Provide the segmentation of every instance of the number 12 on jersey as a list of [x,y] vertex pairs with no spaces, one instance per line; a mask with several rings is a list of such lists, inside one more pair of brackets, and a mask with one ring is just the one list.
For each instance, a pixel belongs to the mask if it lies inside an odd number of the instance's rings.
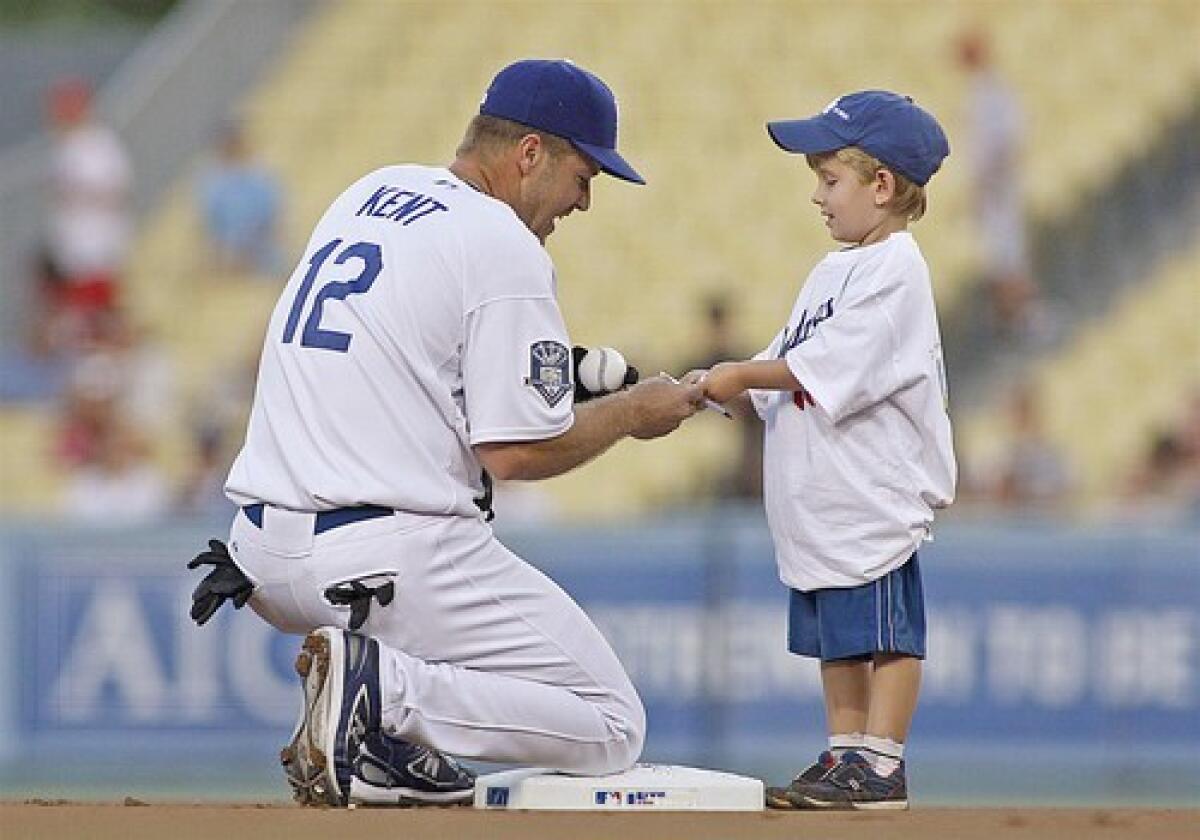
[[[352,338],[351,334],[335,330],[321,329],[321,322],[325,304],[329,299],[342,300],[352,294],[360,294],[368,291],[381,272],[383,267],[380,247],[376,243],[361,241],[346,246],[338,254],[333,264],[341,265],[353,259],[361,260],[363,268],[354,279],[347,281],[328,281],[323,284],[314,299],[300,339],[301,346],[346,352]],[[309,262],[309,269],[299,287],[285,326],[282,339],[283,343],[293,343],[298,328],[303,309],[322,269],[329,258],[342,244],[340,237],[329,242],[313,254]]]

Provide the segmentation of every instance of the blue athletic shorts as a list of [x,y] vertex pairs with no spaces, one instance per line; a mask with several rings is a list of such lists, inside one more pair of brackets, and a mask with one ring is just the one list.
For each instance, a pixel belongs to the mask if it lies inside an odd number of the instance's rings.
[[788,648],[793,653],[823,660],[866,659],[879,652],[905,654],[924,659],[926,647],[926,632],[923,594],[917,553],[905,564],[876,581],[855,587],[822,589],[805,592],[790,590]]

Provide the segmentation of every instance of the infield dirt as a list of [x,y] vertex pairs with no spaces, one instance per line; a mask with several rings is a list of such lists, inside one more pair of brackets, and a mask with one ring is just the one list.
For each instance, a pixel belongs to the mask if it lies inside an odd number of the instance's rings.
[[1009,838],[1024,840],[1170,840],[1200,837],[1200,809],[921,808],[899,813],[697,813],[489,812],[467,808],[406,810],[392,809],[319,810],[277,805],[149,805],[133,800],[112,804],[32,800],[0,803],[0,834],[6,840],[51,838],[205,840],[241,838],[303,840],[394,838],[406,840],[736,840],[768,840],[860,836],[886,840],[1005,840]]

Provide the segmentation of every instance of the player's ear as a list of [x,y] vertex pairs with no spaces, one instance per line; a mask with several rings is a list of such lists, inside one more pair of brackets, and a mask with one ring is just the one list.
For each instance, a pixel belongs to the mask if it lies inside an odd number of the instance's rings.
[[538,134],[531,133],[523,136],[518,142],[517,148],[518,152],[518,166],[523,176],[528,176],[542,156],[546,155],[546,150]]

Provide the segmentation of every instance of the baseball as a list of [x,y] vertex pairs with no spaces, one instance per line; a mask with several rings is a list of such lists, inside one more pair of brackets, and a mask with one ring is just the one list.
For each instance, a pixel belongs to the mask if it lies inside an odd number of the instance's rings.
[[628,365],[621,353],[611,347],[599,347],[590,349],[580,362],[578,372],[579,382],[589,391],[595,394],[607,393],[617,390],[623,386]]

